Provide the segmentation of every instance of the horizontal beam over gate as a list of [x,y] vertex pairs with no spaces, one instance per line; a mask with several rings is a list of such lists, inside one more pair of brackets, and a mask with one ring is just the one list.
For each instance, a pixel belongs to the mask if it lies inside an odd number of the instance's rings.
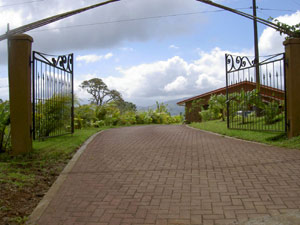
[[286,28],[274,23],[264,19],[257,17],[254,16],[250,14],[245,13],[235,9],[216,3],[213,2],[209,0],[195,0],[197,1],[225,10],[239,15],[252,20],[255,20],[260,23],[270,27],[280,32],[288,35],[291,37],[299,37],[299,33],[293,32]]
[[17,34],[21,34],[37,28],[41,27],[60,20],[66,18],[83,12],[91,9],[95,8],[111,3],[116,2],[121,0],[109,0],[104,2],[96,4],[86,7],[71,11],[65,13],[59,14],[55,16],[49,17],[38,21],[25,25],[12,30],[9,30],[7,33],[0,36],[0,41],[7,39],[12,36]]

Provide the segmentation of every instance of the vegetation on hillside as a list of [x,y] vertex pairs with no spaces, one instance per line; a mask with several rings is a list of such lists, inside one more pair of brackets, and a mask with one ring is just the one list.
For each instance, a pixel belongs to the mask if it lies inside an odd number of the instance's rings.
[[155,110],[151,109],[147,111],[142,112],[136,111],[135,107],[132,103],[120,102],[116,101],[112,101],[101,106],[98,106],[94,104],[80,105],[75,108],[75,128],[80,129],[84,127],[94,127],[109,126],[124,125],[147,124],[164,124],[181,123],[183,119],[182,115],[172,116],[170,115],[165,104],[156,102],[157,106]]
[[147,124],[164,124],[179,123],[183,120],[182,116],[171,116],[165,104],[156,102],[156,109],[148,109],[148,111],[140,112],[136,110],[136,105],[130,102],[126,102],[118,91],[108,89],[107,85],[99,78],[95,78],[90,80],[82,82],[81,87],[91,94],[92,98],[90,99],[91,103],[86,105],[78,105],[75,109],[75,128],[80,129],[83,127],[94,127],[109,126],[124,125]]

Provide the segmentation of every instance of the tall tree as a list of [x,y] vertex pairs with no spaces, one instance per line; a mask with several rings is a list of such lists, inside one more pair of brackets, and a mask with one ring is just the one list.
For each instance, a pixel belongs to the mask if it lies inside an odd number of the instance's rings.
[[114,100],[117,101],[122,99],[122,97],[120,93],[116,90],[109,90],[107,86],[102,80],[103,79],[96,78],[92,78],[94,79],[87,80],[82,82],[80,86],[81,88],[85,90],[90,94],[92,95],[91,102],[99,106],[105,105],[104,104]]

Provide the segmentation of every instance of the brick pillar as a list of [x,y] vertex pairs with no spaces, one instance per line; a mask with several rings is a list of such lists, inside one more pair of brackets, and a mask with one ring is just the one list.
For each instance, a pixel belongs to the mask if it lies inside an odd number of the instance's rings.
[[22,34],[20,35],[16,35],[9,38],[9,47],[8,51],[9,57],[9,83],[10,105],[11,134],[12,150],[12,155],[18,155],[30,152],[32,149],[32,138],[31,133],[32,119],[31,96],[31,48],[33,40],[30,36]]
[[300,88],[299,90],[300,84],[300,38],[292,38],[284,42],[285,47],[286,59],[286,77],[287,99],[287,117],[289,126],[288,129],[288,137],[291,138],[300,135]]

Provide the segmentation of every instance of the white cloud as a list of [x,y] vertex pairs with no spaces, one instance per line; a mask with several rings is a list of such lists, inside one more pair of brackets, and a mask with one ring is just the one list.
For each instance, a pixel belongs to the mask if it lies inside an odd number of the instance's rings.
[[179,47],[175,45],[170,45],[169,48],[171,49],[175,49],[175,50],[179,49]]
[[[284,52],[284,48],[283,43],[285,39],[286,35],[282,35],[277,31],[273,29],[268,27],[263,32],[259,40],[259,43],[260,55],[266,55],[275,54],[279,53]],[[279,21],[290,25],[294,25],[300,22],[300,11],[297,11],[297,12],[291,15],[287,15],[283,16],[277,18]]]
[[5,100],[7,100],[9,96],[8,78],[0,78],[0,99]]
[[166,92],[177,91],[181,91],[185,89],[187,85],[187,79],[185,77],[181,76],[178,77],[172,82],[168,84],[164,87],[164,89]]
[[[197,2],[191,1],[186,2],[181,0],[154,0],[150,1],[146,0],[123,0],[118,2],[112,3],[65,19],[35,30],[28,33],[34,38],[34,47],[43,52],[50,52],[63,51],[72,49],[105,48],[116,46],[127,41],[138,41],[142,42],[156,38],[160,39],[171,36],[177,36],[193,32],[194,25],[204,24],[201,19],[196,21],[191,17],[187,17],[184,21],[180,18],[175,17],[171,20],[166,18],[167,23],[156,20],[146,20],[126,21],[133,18],[143,18],[149,16],[157,16],[170,14],[183,9],[187,11],[194,9],[196,7],[201,8]],[[17,5],[9,9],[4,8],[0,13],[0,33],[6,33],[6,24],[10,23],[12,29],[20,26],[64,12],[93,4],[96,1],[73,1],[71,5],[69,0],[51,0],[51,8],[48,1],[38,3],[30,4]],[[43,8],[47,8],[47,10],[40,10]],[[63,29],[54,29],[56,28],[65,28]],[[126,22],[118,22],[123,20]]]
[[94,55],[88,55],[80,56],[80,55],[76,57],[76,61],[81,62],[79,61],[84,61],[86,63],[91,63],[99,61],[102,59],[102,56]]
[[[197,87],[199,87],[199,89],[206,87],[212,91],[213,90],[219,87],[221,87],[225,85],[224,82],[225,76],[223,73],[223,79],[218,79],[217,77],[206,75],[208,74],[202,73],[198,78],[197,82],[196,80]],[[213,88],[214,87],[216,88]]]
[[[2,28],[2,30],[6,31],[7,25],[9,22],[10,28],[12,28],[17,27],[22,25],[23,21],[22,16],[23,11],[19,9],[20,10],[1,10],[1,14],[0,12],[1,17],[0,24],[0,28]],[[30,16],[26,17],[29,18],[30,18]]]
[[114,56],[113,55],[112,53],[108,53],[102,57],[105,59],[109,59]]
[[[104,79],[110,88],[113,88],[119,90],[127,100],[135,102],[137,104],[152,104],[156,100],[166,100],[198,95],[225,86],[225,54],[245,56],[253,55],[253,49],[244,50],[240,52],[231,52],[217,47],[208,52],[199,50],[199,59],[189,62],[178,56],[173,57],[162,61],[158,61],[151,63],[138,65],[127,68],[119,67],[115,69],[122,75],[118,77],[109,77]],[[263,33],[261,38],[265,38]]]
[[[140,105],[148,105],[152,104],[157,100],[165,100],[197,95],[225,86],[225,53],[236,55],[245,56],[253,55],[253,49],[244,50],[241,52],[230,52],[217,47],[208,52],[202,51],[198,49],[199,55],[199,59],[189,62],[178,56],[173,57],[162,61],[158,61],[151,63],[138,65],[127,68],[119,67],[115,69],[122,75],[118,77],[111,76],[103,80],[111,88],[119,90],[127,100],[132,101]],[[284,37],[280,36],[277,32],[266,28],[260,38],[260,50],[261,54],[267,55],[279,53],[283,51],[283,43]],[[300,20],[300,11],[290,16],[279,17],[279,20],[290,24],[294,24]]]
[[[198,60],[188,61],[178,56],[167,59],[146,64],[135,65],[129,68],[118,67],[119,77],[110,76],[104,79],[110,88],[114,88],[120,91],[126,99],[139,103],[149,100],[174,98],[196,95],[221,87],[225,85],[225,53],[231,53],[220,48],[215,48],[210,51],[200,51]],[[132,41],[139,41],[143,42],[153,38],[161,39],[167,36],[174,36],[189,33],[195,24],[192,17],[186,17],[184,21],[179,17],[167,23],[146,20],[124,23],[112,23],[108,25],[88,26],[73,29],[53,30],[42,32],[31,32],[35,39],[34,46],[40,51],[51,53],[58,50],[72,49],[105,48]],[[187,11],[200,5],[195,1],[169,0],[155,0],[151,1],[145,0],[125,0],[72,17],[44,28],[54,28],[60,26],[71,26],[81,24],[94,23],[94,21],[107,21],[127,19],[129,10],[132,18],[144,17],[148,15],[164,15],[184,9]],[[24,5],[13,10],[0,12],[0,31],[4,34],[8,21],[14,27],[64,11],[83,6],[84,1],[75,1],[72,5],[67,1],[53,0],[52,7],[45,11],[39,10],[42,4]],[[267,55],[284,51],[283,46],[284,36],[280,36],[278,32],[266,27],[261,36],[259,42],[261,55]],[[91,63],[113,57],[112,52],[105,55],[98,55],[94,54],[79,56],[75,59],[80,62]],[[88,74],[76,78],[75,83],[76,93],[82,98],[89,98],[85,91],[79,90],[78,85],[83,81],[97,76],[93,74]],[[296,14],[279,17],[278,20],[290,24],[294,24],[300,21],[300,10]],[[234,53],[236,55],[253,55],[253,49],[244,52]],[[121,51],[133,51],[133,48],[125,47]],[[179,46],[169,45],[170,49],[177,49]],[[6,44],[2,44],[6,49]]]
[[106,60],[111,58],[112,56],[113,58],[113,54],[112,53],[108,53],[105,55],[100,55],[92,54],[81,56],[80,55],[76,57],[76,61],[80,62],[82,61],[86,63],[92,63],[100,61],[104,59]]
[[[216,48],[208,52],[199,52],[199,59],[191,62],[188,62],[179,56],[175,56],[164,61],[159,61],[147,64],[142,64],[125,69],[118,66],[117,71],[122,75],[118,77],[109,77],[104,79],[104,82],[111,88],[119,90],[127,100],[135,102],[137,104],[146,104],[145,102],[152,104],[155,100],[162,99],[166,100],[196,95],[225,86],[225,61],[224,63],[225,53],[229,53],[231,52],[221,50],[220,48]],[[236,55],[246,55],[247,51],[243,53],[232,53]]]
[[97,75],[95,74],[86,74],[79,76],[75,76],[74,79],[74,90],[75,94],[79,100],[81,104],[83,104],[87,103],[90,98],[92,97],[91,95],[87,93],[87,91],[80,88],[80,86],[83,81],[92,79],[97,77]]
[[129,52],[135,51],[134,50],[134,49],[130,47],[124,47],[119,49],[122,51]]
[[165,95],[164,87],[169,83],[174,80],[174,78],[181,76],[181,74],[186,74],[188,64],[181,58],[176,56],[165,61],[159,61],[149,64],[143,64],[139,65],[126,69],[118,68],[119,73],[121,73],[122,77],[110,77],[103,79],[108,85],[110,87],[121,91],[124,96],[129,98],[136,97],[144,97]]

